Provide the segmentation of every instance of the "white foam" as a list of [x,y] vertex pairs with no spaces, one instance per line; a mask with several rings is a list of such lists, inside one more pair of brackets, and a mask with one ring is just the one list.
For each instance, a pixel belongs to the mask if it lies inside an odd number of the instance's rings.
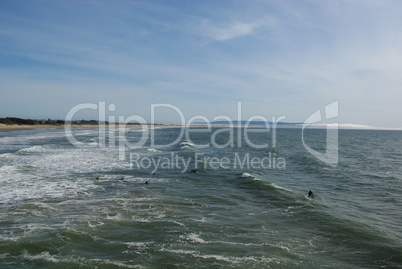
[[251,174],[247,173],[243,173],[241,177],[245,178],[248,177],[253,177]]
[[169,220],[171,221],[166,221],[168,222],[176,224],[180,226],[187,226],[184,224],[174,220]]
[[[48,252],[42,252],[38,254],[34,255],[29,254],[27,250],[23,250],[21,257],[24,259],[35,261],[38,260],[43,260],[48,262],[59,263],[66,263],[81,264],[79,265],[85,264],[88,260],[78,257],[65,257],[58,255],[52,255]],[[106,265],[113,265],[118,267],[127,268],[144,268],[143,266],[139,265],[133,265],[125,264],[124,262],[116,261],[111,261],[107,259],[90,259],[91,263],[95,262]]]
[[0,234],[0,240],[4,241],[8,241],[17,242],[22,236],[13,235],[15,234],[13,232],[9,232],[8,234],[4,233]]
[[279,248],[288,251],[286,252],[290,252],[290,249],[288,247],[284,246],[281,244],[276,244],[275,246]]
[[0,154],[0,158],[4,159],[12,157],[13,154],[11,153],[2,153],[4,154]]
[[127,268],[146,268],[140,265],[130,265],[126,264],[123,262],[116,261],[112,261],[107,259],[91,259],[91,261],[99,262],[99,263],[107,265],[113,265],[118,267]]
[[24,148],[18,151],[17,153],[22,153],[39,152],[43,152],[51,146],[49,145],[36,145],[38,146],[27,147],[29,148]]
[[6,259],[9,255],[10,257],[10,253],[3,253],[1,254],[0,255],[0,259]]
[[123,127],[121,127],[117,129],[121,132],[123,132],[125,128],[126,132],[126,133],[133,132],[147,132],[152,128],[144,127],[146,128],[138,127],[131,127],[127,128]]
[[204,244],[207,242],[201,238],[200,239],[200,234],[192,233],[191,233],[187,235],[183,235],[179,237],[183,239],[184,239],[198,243]]
[[187,141],[184,141],[179,144],[181,145],[194,146],[196,145],[192,143]]
[[44,231],[55,230],[55,228],[48,225],[42,224],[29,224],[22,227],[20,227],[24,229],[24,236],[26,236],[30,234],[35,233],[38,231]]
[[[239,258],[235,257],[227,257],[220,255],[203,255],[199,254],[201,255],[196,255],[196,257],[199,257],[205,259],[210,259],[212,258],[217,260],[222,261],[233,263],[238,263]],[[251,257],[248,258],[251,259]],[[254,260],[253,258],[252,260]]]
[[45,179],[40,175],[36,175],[31,173],[27,174],[19,172],[17,167],[2,167],[0,171],[2,174],[2,190],[0,193],[0,202],[5,203],[11,203],[23,200],[43,198],[63,198],[70,199],[79,196],[88,196],[91,189],[99,188],[94,184],[92,184],[86,180],[82,179],[78,180],[72,180],[68,178],[64,179],[52,180]]
[[173,249],[167,249],[163,248],[159,250],[161,251],[180,254],[194,255],[198,253],[199,252],[189,250]]
[[130,248],[139,248],[147,246],[154,243],[153,241],[149,242],[128,242],[123,244],[125,244]]
[[148,148],[147,151],[156,153],[163,152],[154,148]]
[[200,218],[202,219],[190,218],[189,219],[189,220],[197,222],[201,222],[202,223],[206,222],[206,218],[204,217]]
[[279,263],[279,262],[272,258],[258,257],[258,258],[253,256],[241,257],[225,256],[221,255],[203,254],[198,251],[185,250],[181,249],[170,249],[162,248],[160,251],[168,252],[173,253],[179,254],[190,255],[197,258],[208,259],[214,259],[218,261],[222,261],[227,262],[232,264],[236,264],[248,262],[261,262],[268,263],[272,262]]
[[293,192],[293,191],[280,186],[273,183],[270,183],[271,186],[277,189],[279,189],[284,190],[289,192]]
[[8,165],[0,167],[0,173],[7,174],[13,173],[16,172],[19,166],[15,166],[11,165],[7,166]]
[[53,132],[55,133],[48,132],[50,133],[24,134],[23,135],[19,134],[14,136],[1,137],[0,140],[0,144],[6,144],[10,143],[15,144],[28,144],[28,142],[32,142],[37,140],[41,140],[51,138],[64,137],[65,135],[64,131],[62,132]]
[[90,224],[92,223],[88,220],[87,219],[88,227],[93,228],[100,227],[98,226],[103,226],[104,224],[103,222],[97,221],[98,222],[94,224]]
[[263,246],[267,244],[265,244],[247,243],[236,242],[222,241],[212,241],[207,243],[216,243],[223,244],[236,245],[248,247],[251,246]]
[[34,255],[30,255],[27,250],[24,250],[22,256],[24,259],[33,260],[42,260],[49,261],[54,263],[63,262],[70,262],[70,261],[66,259],[62,259],[59,257],[51,255],[49,252],[41,252],[40,254]]
[[152,222],[149,218],[143,218],[134,216],[130,219],[137,222],[149,223]]
[[229,263],[236,264],[248,262],[260,262],[269,263],[273,262],[278,263],[275,259],[271,258],[259,257],[258,258],[253,256],[241,257],[226,256],[220,255],[216,255],[198,254],[193,255],[193,256],[205,259],[214,259],[220,261],[224,261]]

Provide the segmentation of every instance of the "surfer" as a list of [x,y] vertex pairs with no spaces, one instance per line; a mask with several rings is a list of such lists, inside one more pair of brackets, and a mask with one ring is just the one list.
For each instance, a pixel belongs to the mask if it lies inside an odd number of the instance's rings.
[[95,178],[98,180],[102,180],[103,179],[99,177]]
[[309,197],[315,198],[314,197],[314,193],[310,190],[309,189],[308,196]]
[[148,181],[148,180],[143,184],[149,184]]
[[189,171],[191,172],[189,173],[198,173],[198,169],[193,169]]
[[119,178],[118,180],[124,180],[124,176],[123,178]]

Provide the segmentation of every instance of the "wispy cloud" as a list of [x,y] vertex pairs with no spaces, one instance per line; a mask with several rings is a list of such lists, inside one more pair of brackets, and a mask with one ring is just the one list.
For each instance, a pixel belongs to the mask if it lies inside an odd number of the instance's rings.
[[224,25],[214,25],[210,22],[205,22],[202,28],[204,35],[217,41],[224,41],[244,36],[251,34],[262,25],[262,23],[256,22],[251,22],[233,21]]

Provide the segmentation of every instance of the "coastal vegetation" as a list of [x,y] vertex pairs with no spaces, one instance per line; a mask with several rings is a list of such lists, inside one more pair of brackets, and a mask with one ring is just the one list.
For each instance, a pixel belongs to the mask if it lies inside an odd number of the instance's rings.
[[[15,117],[7,117],[3,118],[0,118],[0,124],[9,125],[7,126],[18,125],[28,125],[32,126],[37,125],[51,125],[60,126],[65,124],[65,120],[53,120],[51,119],[43,120],[23,119]],[[82,120],[78,121],[72,121],[71,123],[75,125],[98,125],[99,123],[98,121],[94,120]],[[109,122],[105,122],[106,125]]]

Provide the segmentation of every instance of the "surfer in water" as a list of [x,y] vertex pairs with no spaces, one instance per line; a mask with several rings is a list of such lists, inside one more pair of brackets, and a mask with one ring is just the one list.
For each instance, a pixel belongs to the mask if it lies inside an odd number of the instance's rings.
[[314,197],[314,193],[310,190],[309,189],[308,196],[309,197],[315,198]]

